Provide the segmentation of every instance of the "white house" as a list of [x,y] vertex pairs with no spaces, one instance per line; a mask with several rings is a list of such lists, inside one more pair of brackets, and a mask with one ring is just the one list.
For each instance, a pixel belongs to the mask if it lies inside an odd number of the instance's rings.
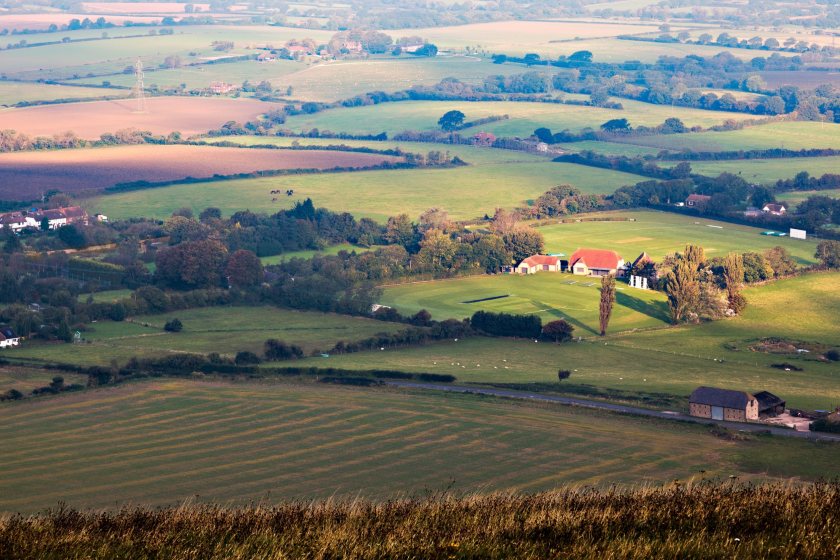
[[11,212],[9,213],[0,214],[0,228],[8,228],[17,233],[22,230],[28,228],[38,228],[40,223],[32,217],[21,212]]
[[534,255],[525,259],[517,266],[516,271],[521,274],[533,274],[542,271],[557,272],[561,272],[561,265],[560,258],[556,256],[540,255]]
[[0,348],[6,348],[11,347],[18,346],[20,342],[20,338],[16,335],[10,327],[4,327],[0,329]]
[[571,255],[569,263],[573,273],[577,275],[581,275],[604,276],[610,274],[621,276],[623,273],[625,261],[614,251],[609,250],[589,249],[579,249]]
[[772,203],[768,203],[762,208],[762,212],[772,215],[777,216],[783,216],[786,212],[786,208],[782,204]]

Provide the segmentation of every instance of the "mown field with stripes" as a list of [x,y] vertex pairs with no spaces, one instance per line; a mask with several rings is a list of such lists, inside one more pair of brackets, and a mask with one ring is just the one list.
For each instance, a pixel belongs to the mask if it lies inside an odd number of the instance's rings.
[[[179,504],[186,500],[238,505],[252,500],[307,499],[354,495],[379,498],[441,489],[529,491],[552,488],[563,483],[590,484],[662,482],[734,475],[752,476],[740,465],[749,454],[750,470],[760,473],[768,466],[786,473],[817,477],[818,468],[827,469],[831,454],[805,442],[783,441],[783,449],[771,438],[739,443],[711,435],[705,427],[625,417],[618,423],[615,416],[570,408],[524,404],[466,395],[446,395],[285,383],[228,383],[160,379],[48,398],[0,405],[0,438],[6,451],[0,455],[0,511],[34,512],[63,502],[79,507]],[[814,451],[808,466],[775,461],[776,454],[803,452],[803,445]]]

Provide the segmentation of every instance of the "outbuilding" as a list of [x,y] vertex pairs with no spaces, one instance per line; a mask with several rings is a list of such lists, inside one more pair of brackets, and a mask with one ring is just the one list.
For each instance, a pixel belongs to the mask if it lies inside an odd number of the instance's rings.
[[604,276],[611,274],[618,276],[622,275],[625,262],[615,251],[594,249],[578,249],[572,255],[569,261],[569,265],[574,275],[581,275]]
[[523,260],[517,267],[517,272],[521,274],[533,274],[542,271],[557,272],[561,272],[561,261],[558,256],[542,255],[533,255]]
[[691,416],[720,420],[742,422],[759,420],[759,401],[755,396],[745,392],[711,387],[699,387],[693,391],[689,399],[689,410]]

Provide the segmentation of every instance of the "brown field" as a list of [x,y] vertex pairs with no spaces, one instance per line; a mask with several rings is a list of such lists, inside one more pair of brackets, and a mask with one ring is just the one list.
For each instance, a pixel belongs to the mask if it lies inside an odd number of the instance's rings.
[[[82,6],[85,11],[100,14],[140,14],[147,13],[151,14],[168,13],[177,13],[181,14],[185,13],[185,4],[176,2],[83,2]],[[197,11],[204,12],[209,11],[209,4],[203,3],[194,3],[193,5]]]
[[0,199],[25,200],[36,198],[43,192],[52,189],[59,189],[66,192],[100,189],[120,183],[144,180],[151,182],[174,180],[190,177],[200,178],[275,169],[330,169],[336,167],[370,167],[386,161],[399,161],[396,157],[375,154],[329,151],[303,151],[174,145],[168,146],[141,145],[101,148],[0,154]]
[[146,99],[147,109],[143,114],[135,112],[136,103],[133,99],[38,106],[0,111],[0,129],[11,129],[33,136],[50,136],[70,131],[85,139],[98,139],[101,134],[129,128],[151,131],[156,134],[167,134],[178,130],[185,136],[205,133],[231,120],[242,123],[254,119],[274,107],[274,105],[251,99],[179,97],[159,97]]
[[127,19],[137,23],[154,23],[161,18],[139,16],[138,17],[116,16],[111,13],[85,13],[81,14],[58,12],[56,13],[26,14],[8,14],[0,15],[0,29],[17,30],[45,30],[52,24],[59,26],[66,25],[73,19],[81,20],[87,17],[93,20],[97,19],[100,15],[116,25],[122,25]]

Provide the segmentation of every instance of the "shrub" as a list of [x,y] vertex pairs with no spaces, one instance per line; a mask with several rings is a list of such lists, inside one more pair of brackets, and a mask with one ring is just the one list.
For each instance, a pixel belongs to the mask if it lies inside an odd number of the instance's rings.
[[826,352],[825,356],[828,360],[833,361],[840,361],[840,349],[836,348],[832,348]]
[[252,352],[248,351],[241,351],[236,354],[234,361],[235,365],[244,365],[259,364],[261,361],[259,357]]
[[264,356],[266,360],[271,361],[295,359],[303,358],[304,352],[299,346],[291,344],[291,345],[279,340],[273,339],[267,339],[264,344]]
[[164,330],[168,332],[181,332],[183,328],[182,322],[179,319],[175,318],[166,322],[165,327],[164,325]]
[[571,377],[571,373],[569,370],[566,370],[560,369],[562,370],[558,370],[558,381],[562,381]]

